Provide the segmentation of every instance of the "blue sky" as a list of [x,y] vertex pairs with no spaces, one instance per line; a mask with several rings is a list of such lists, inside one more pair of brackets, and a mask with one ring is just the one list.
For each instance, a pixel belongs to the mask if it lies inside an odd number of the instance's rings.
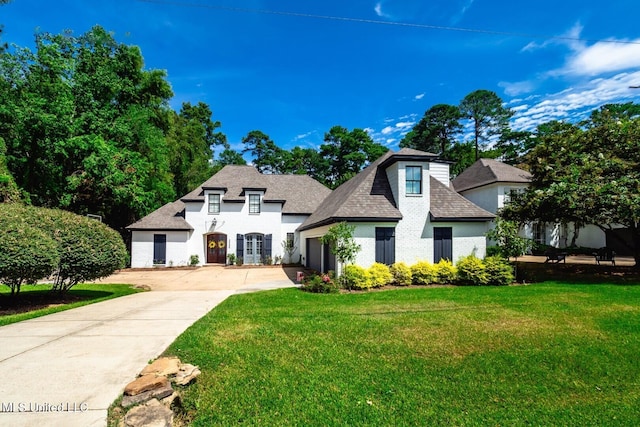
[[[100,1],[62,0],[47,2],[39,0],[15,0],[0,8],[0,23],[4,24],[3,41],[32,48],[35,31],[58,33],[70,28],[78,36],[97,24],[114,33],[119,42],[140,46],[147,69],[165,69],[175,94],[170,104],[178,110],[183,101],[208,103],[233,147],[241,149],[240,138],[256,128],[268,134],[280,147],[318,147],[324,135],[333,125],[367,129],[375,140],[395,149],[400,139],[431,106],[439,103],[456,104],[467,94],[479,88],[495,91],[516,113],[511,123],[514,129],[533,129],[537,124],[554,119],[575,121],[604,103],[638,101],[640,91],[628,87],[640,84],[640,39],[637,1],[549,0],[522,2],[510,0],[334,0],[312,1],[266,0],[122,0]],[[443,27],[474,30],[460,31]]]

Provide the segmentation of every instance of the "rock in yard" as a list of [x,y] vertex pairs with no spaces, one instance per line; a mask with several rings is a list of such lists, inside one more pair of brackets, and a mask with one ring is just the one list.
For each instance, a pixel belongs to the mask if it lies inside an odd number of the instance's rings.
[[196,366],[189,364],[182,364],[174,380],[175,384],[184,386],[188,384],[200,375],[200,370]]
[[125,408],[144,402],[153,398],[159,399],[163,399],[173,394],[175,392],[169,383],[165,387],[161,387],[156,389],[146,391],[136,395],[131,396],[125,395],[122,400],[121,406]]
[[163,405],[156,399],[153,399],[143,405],[137,406],[128,412],[125,417],[125,427],[171,427],[173,420],[173,412],[168,408]]
[[161,376],[149,375],[145,375],[138,378],[130,383],[125,387],[124,394],[126,395],[133,396],[137,395],[146,391],[153,390],[166,387],[169,383],[166,377]]
[[164,357],[157,359],[153,362],[145,367],[141,372],[140,375],[145,375],[152,374],[166,376],[170,376],[175,374],[179,371],[180,365],[180,359],[173,357],[174,358]]

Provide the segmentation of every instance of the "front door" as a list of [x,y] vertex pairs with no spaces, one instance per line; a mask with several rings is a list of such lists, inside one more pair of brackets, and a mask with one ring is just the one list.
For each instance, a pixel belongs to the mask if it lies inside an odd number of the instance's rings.
[[220,233],[216,233],[207,235],[206,243],[207,251],[207,263],[210,264],[215,263],[222,264],[226,263],[226,250],[227,235]]
[[247,264],[259,264],[262,262],[263,246],[263,234],[246,234],[246,241],[244,263]]

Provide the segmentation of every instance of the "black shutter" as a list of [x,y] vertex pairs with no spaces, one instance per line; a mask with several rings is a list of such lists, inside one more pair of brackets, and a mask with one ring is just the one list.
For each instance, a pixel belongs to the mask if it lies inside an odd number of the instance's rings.
[[272,234],[267,234],[266,236],[265,234],[264,247],[264,253],[265,257],[271,257],[272,255]]
[[236,249],[236,255],[239,259],[244,257],[244,235],[240,234],[237,234]]
[[389,265],[393,264],[395,261],[395,229],[388,227],[377,227],[375,230],[375,258],[376,262],[383,263]]
[[434,227],[434,263],[438,262],[442,259],[446,259],[452,261],[452,227]]

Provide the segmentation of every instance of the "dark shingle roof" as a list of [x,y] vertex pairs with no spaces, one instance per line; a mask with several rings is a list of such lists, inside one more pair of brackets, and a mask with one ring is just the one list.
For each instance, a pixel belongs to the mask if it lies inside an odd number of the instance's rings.
[[494,219],[495,215],[479,207],[462,196],[433,177],[430,177],[430,213],[432,221],[485,221]]
[[[299,228],[300,231],[317,227],[341,221],[398,221],[402,219],[402,214],[398,209],[386,173],[386,168],[395,161],[412,160],[428,161],[437,159],[437,155],[416,150],[405,148],[396,153],[389,151],[353,178],[337,188]],[[494,215],[480,208],[444,185],[435,178],[430,177],[431,199],[431,215],[434,220],[442,220],[458,221],[462,220],[481,221],[493,219]]]
[[397,207],[384,169],[378,166],[391,157],[393,152],[389,151],[354,177],[337,188],[324,200],[316,211],[299,227],[300,231],[344,220],[356,221],[371,220],[384,220],[397,221],[403,218]]
[[282,213],[308,215],[315,211],[322,201],[330,194],[331,190],[309,176],[303,175],[263,175],[251,166],[227,165],[200,186],[176,202],[170,203],[153,212],[127,228],[133,230],[194,230],[180,214],[185,208],[185,203],[205,203],[204,189],[221,189],[225,191],[222,201],[229,203],[243,203],[245,199],[245,190],[251,189],[264,191],[263,203],[283,203]]
[[136,222],[125,228],[132,230],[177,230],[175,231],[185,230],[189,231],[193,229],[190,224],[185,221],[183,214],[186,205],[180,201],[175,201],[165,205]]
[[530,183],[532,176],[529,172],[492,159],[479,159],[451,182],[457,193],[486,185],[500,182],[509,183]]

